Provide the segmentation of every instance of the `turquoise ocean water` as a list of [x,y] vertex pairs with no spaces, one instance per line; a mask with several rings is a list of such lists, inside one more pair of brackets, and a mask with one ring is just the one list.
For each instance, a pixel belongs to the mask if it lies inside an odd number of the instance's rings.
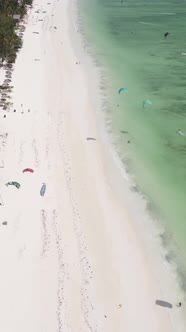
[[[107,97],[107,110],[112,119],[112,129],[120,148],[120,154],[130,172],[134,174],[137,185],[148,198],[148,206],[152,213],[156,216],[166,229],[165,238],[182,271],[186,273],[186,136],[180,135],[175,131],[179,129],[186,134],[186,0],[153,1],[147,0],[80,0],[80,9],[83,32],[89,43],[89,49],[105,68],[104,86]],[[150,99],[153,104],[142,107],[143,99]],[[119,87],[127,87],[129,91],[118,95]],[[169,32],[168,37],[164,38],[165,32]]]

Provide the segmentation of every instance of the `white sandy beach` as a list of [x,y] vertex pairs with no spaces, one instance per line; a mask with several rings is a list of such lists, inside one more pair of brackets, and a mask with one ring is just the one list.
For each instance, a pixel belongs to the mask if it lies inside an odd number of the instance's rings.
[[[159,279],[166,280],[166,268],[163,265],[160,277],[154,271],[152,262],[141,235],[144,229],[138,232],[141,224],[135,221],[141,217],[140,209],[133,206],[133,193],[126,201],[116,188],[125,185],[125,180],[116,175],[119,171],[111,160],[111,156],[105,152],[106,146],[98,123],[97,110],[92,102],[90,82],[86,64],[86,55],[83,49],[79,52],[80,46],[76,48],[73,41],[80,39],[74,21],[74,2],[69,0],[35,0],[28,16],[23,46],[17,58],[12,81],[14,87],[12,95],[13,106],[5,119],[1,110],[1,134],[8,134],[3,147],[1,142],[0,158],[4,163],[4,168],[0,168],[1,195],[0,220],[0,331],[5,332],[134,332],[159,332],[184,331],[183,308],[178,308],[174,305],[180,300],[177,289],[174,285],[174,276],[164,283]],[[172,303],[173,309],[167,308],[154,304],[157,299]],[[21,185],[20,190],[4,184],[9,181],[18,181]],[[44,197],[39,196],[42,182],[46,183],[46,193]],[[21,172],[26,166],[34,169],[34,174]],[[86,140],[93,136],[96,140]],[[7,221],[7,225],[2,225],[2,221]]]

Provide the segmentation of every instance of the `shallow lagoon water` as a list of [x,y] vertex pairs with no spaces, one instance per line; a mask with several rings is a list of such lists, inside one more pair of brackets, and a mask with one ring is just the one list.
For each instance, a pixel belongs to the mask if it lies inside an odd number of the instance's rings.
[[[134,177],[138,187],[147,196],[151,210],[165,227],[167,238],[171,239],[169,246],[173,249],[182,270],[186,272],[186,162],[186,137],[178,134],[178,129],[186,133],[186,55],[186,40],[185,36],[186,26],[186,1],[182,0],[153,1],[131,0],[124,1],[108,0],[81,0],[80,4],[83,28],[86,38],[89,42],[90,50],[105,69],[105,92],[107,96],[107,110],[112,119],[112,130],[120,150],[121,157]],[[153,104],[142,107],[143,99],[150,99]],[[128,91],[118,95],[118,88],[127,87]],[[168,37],[164,38],[165,32],[169,32]],[[129,133],[120,133],[125,130]]]

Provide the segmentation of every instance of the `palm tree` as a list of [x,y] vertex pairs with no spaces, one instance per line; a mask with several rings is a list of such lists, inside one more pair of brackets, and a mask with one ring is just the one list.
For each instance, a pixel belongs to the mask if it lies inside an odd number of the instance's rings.
[[16,20],[12,18],[16,14],[20,14],[21,18],[22,17],[26,14],[27,6],[32,4],[32,0],[0,0],[0,59],[2,59],[2,61],[11,61],[11,62],[15,61],[16,55],[17,50],[21,47],[22,42],[20,37],[16,35],[15,31],[16,27]]

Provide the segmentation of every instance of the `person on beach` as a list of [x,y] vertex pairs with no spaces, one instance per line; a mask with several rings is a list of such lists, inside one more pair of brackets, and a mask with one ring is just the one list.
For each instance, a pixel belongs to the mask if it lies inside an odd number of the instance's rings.
[[181,307],[182,305],[182,303],[180,301],[177,305],[177,307]]

